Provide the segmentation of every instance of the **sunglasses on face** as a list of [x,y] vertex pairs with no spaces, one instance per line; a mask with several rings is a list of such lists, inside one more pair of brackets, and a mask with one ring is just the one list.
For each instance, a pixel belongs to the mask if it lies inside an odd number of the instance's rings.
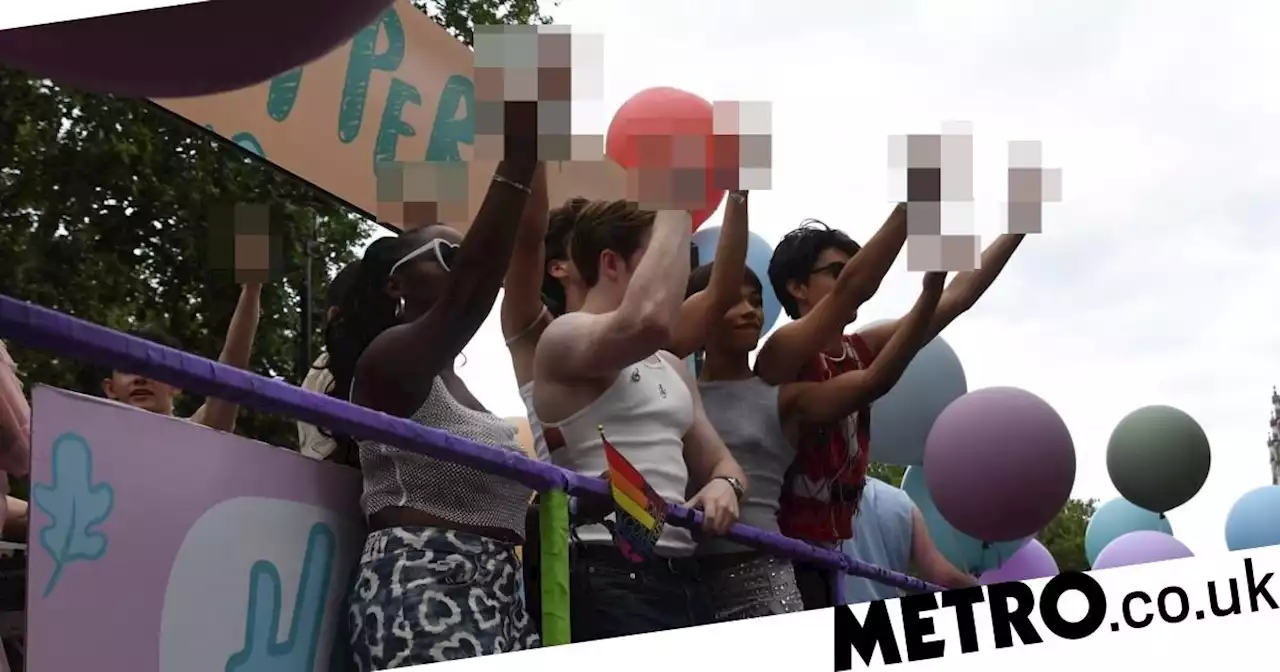
[[846,265],[847,262],[837,261],[812,269],[811,270],[811,274],[823,274],[828,275],[833,279],[838,278]]
[[390,273],[394,273],[399,267],[423,255],[430,255],[434,262],[447,272],[451,270],[451,266],[460,248],[459,245],[443,239],[437,238],[429,241],[420,247],[406,255],[392,266]]

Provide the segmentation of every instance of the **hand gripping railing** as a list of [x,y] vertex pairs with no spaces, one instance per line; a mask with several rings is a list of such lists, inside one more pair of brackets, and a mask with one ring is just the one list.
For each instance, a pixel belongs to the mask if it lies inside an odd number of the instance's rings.
[[[404,419],[391,416],[96,325],[58,312],[0,295],[0,336],[31,347],[63,353],[94,364],[134,372],[188,390],[263,411],[286,415],[313,425],[465,465],[510,479],[543,493],[540,511],[544,540],[541,546],[543,563],[544,645],[569,643],[567,590],[568,496],[603,498],[609,496],[608,483],[498,448],[482,445]],[[730,540],[782,557],[799,560],[912,591],[935,592],[944,588],[860,561],[846,555],[774,533],[736,523],[725,536]],[[672,503],[667,520],[678,526],[696,529],[702,522],[702,513]]]

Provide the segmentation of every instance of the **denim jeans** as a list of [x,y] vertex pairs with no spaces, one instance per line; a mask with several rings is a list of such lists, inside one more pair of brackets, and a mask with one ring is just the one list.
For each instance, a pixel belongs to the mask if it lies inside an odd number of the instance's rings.
[[614,546],[586,544],[571,548],[571,637],[575,643],[693,626],[707,621],[699,604],[697,561],[693,558],[655,560],[642,564],[630,563]]
[[817,565],[797,561],[793,563],[796,584],[800,592],[805,610],[812,610],[828,608],[834,606],[835,583],[837,576],[833,570]]

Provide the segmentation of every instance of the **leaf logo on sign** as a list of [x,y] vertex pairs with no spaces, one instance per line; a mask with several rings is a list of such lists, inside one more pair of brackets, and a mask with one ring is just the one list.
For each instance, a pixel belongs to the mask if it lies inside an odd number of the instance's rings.
[[74,561],[96,561],[107,552],[108,538],[96,529],[110,516],[114,506],[114,491],[108,483],[93,483],[93,456],[88,442],[76,433],[65,433],[54,441],[52,452],[51,481],[47,484],[34,484],[31,496],[37,507],[49,517],[50,521],[39,533],[39,543],[54,561],[54,569],[42,595],[48,597],[59,581],[66,566]]

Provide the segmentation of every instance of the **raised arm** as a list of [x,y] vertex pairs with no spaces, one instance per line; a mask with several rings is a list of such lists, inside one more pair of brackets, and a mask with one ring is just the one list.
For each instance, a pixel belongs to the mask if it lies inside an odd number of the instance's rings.
[[433,379],[458,356],[490,313],[506,272],[529,191],[529,184],[537,170],[536,151],[531,147],[526,151],[502,161],[497,168],[484,200],[461,244],[442,292],[429,310],[412,322],[391,327],[377,336],[360,357],[356,369],[359,403],[392,414],[406,416],[419,408],[429,394]]
[[696,382],[686,366],[674,356],[663,353],[666,363],[680,373],[692,396],[694,409],[694,423],[684,437],[684,458],[689,474],[689,489],[697,491],[685,504],[690,508],[702,510],[704,514],[704,531],[713,534],[723,534],[737,520],[739,512],[739,494],[734,487],[735,482],[745,493],[749,485],[744,472],[707,418]]
[[545,267],[545,238],[548,228],[549,206],[545,166],[538,166],[516,235],[515,246],[503,283],[503,296],[500,309],[500,322],[504,338],[510,351],[517,380],[520,385],[532,379],[534,348],[550,317],[542,301],[541,288]]
[[620,369],[651,355],[663,348],[670,338],[679,313],[689,272],[689,248],[692,225],[689,213],[682,211],[661,211],[656,214],[649,244],[635,270],[618,308],[611,312],[596,314],[577,312],[558,318],[547,327],[538,343],[535,359],[539,379],[544,371],[558,379],[611,377]]
[[842,270],[831,293],[818,302],[808,314],[779,328],[762,347],[756,362],[757,374],[769,384],[778,385],[794,381],[801,368],[818,352],[840,336],[855,311],[875,294],[906,241],[907,226],[905,205],[899,204],[876,233]]
[[969,587],[978,585],[976,579],[954,567],[938,549],[931,538],[921,512],[913,505],[912,510],[912,531],[911,564],[917,568],[923,580],[949,588]]
[[687,298],[683,303],[673,335],[666,349],[682,359],[702,347],[706,334],[714,323],[722,318],[726,312],[741,300],[741,288],[746,262],[749,234],[747,191],[735,191],[730,194],[727,202],[723,225],[714,256],[715,262],[707,288]]
[[[979,269],[957,274],[946,288],[929,323],[924,342],[928,342],[937,336],[958,317],[972,308],[1002,271],[1024,238],[1024,234],[1002,234],[982,253]],[[861,333],[873,352],[878,352],[885,347],[901,324],[901,319],[874,326]]]
[[919,349],[927,342],[924,337],[942,291],[946,273],[926,273],[924,279],[922,292],[912,309],[902,321],[903,328],[896,330],[888,344],[866,369],[850,371],[823,382],[803,382],[784,385],[780,391],[779,403],[783,418],[787,421],[799,420],[818,423],[834,421],[868,405],[888,392],[897,382]]
[[[262,286],[258,283],[247,283],[242,286],[238,301],[230,322],[219,362],[240,369],[248,369],[260,315],[261,291]],[[239,408],[236,404],[220,399],[209,397],[190,419],[193,422],[225,432],[234,432]]]

